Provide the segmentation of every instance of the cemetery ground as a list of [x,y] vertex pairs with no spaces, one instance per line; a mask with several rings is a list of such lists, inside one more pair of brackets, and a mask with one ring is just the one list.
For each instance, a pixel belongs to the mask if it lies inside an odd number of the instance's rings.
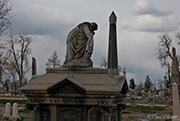
[[[127,98],[125,99],[125,103],[127,104],[125,109],[122,113],[122,121],[171,121],[171,114],[167,109],[167,101],[164,100],[160,98],[156,98],[154,107],[149,107],[149,101],[148,97],[146,98],[135,99],[132,101],[135,101],[136,105],[137,106],[131,106],[131,102],[132,100]],[[32,111],[27,110],[25,107],[26,98],[22,97],[13,97],[5,98],[1,97],[0,100],[0,107],[2,111],[2,107],[4,107],[7,102],[12,103],[10,104],[17,103],[19,107],[19,115],[20,115],[22,119],[19,121],[31,121],[32,115]],[[5,121],[9,121],[8,118],[7,120],[3,120]],[[0,121],[3,121],[1,118]],[[0,115],[2,115],[1,113]]]
[[161,98],[157,98],[155,99],[155,103],[154,107],[150,107],[149,104],[150,102],[148,98],[134,99],[136,100],[134,100],[136,104],[135,106],[131,106],[131,102],[132,100],[126,98],[125,103],[126,101],[127,105],[125,109],[122,113],[122,121],[171,121],[171,117],[172,115],[170,111],[171,110],[167,110],[168,108],[168,103],[162,99]]

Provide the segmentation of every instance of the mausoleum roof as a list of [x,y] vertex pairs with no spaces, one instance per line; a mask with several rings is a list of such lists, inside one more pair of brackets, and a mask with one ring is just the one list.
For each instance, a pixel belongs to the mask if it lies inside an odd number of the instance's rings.
[[82,89],[86,92],[89,93],[93,92],[116,93],[120,93],[123,89],[123,87],[126,89],[124,89],[126,92],[128,88],[126,87],[127,85],[125,78],[121,76],[113,76],[108,74],[108,70],[106,69],[91,68],[71,69],[67,69],[61,68],[63,69],[51,69],[47,70],[47,73],[32,80],[27,84],[20,89],[22,91],[47,91],[65,80],[71,81],[70,82]]

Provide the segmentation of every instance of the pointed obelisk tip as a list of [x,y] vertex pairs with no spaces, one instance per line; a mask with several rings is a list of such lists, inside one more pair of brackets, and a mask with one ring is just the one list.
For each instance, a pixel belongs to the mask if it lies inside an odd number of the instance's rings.
[[172,49],[173,57],[176,56],[176,50],[174,46]]
[[114,11],[112,11],[111,16],[114,15],[112,16],[116,16]]
[[114,11],[113,10],[109,18],[109,22],[112,23],[116,23],[117,19],[117,18]]

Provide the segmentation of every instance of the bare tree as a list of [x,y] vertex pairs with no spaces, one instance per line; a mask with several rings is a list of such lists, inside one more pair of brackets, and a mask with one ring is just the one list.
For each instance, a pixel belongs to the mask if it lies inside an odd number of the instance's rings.
[[9,0],[0,0],[0,36],[4,35],[5,34],[7,29],[9,28],[10,22],[10,16],[9,16],[11,9],[11,7],[9,7]]
[[[17,83],[17,73],[13,65],[12,65],[10,60],[13,59],[9,57],[8,59],[4,61],[4,63],[2,67],[4,68],[2,68],[3,70],[3,78],[6,79],[10,79],[12,83],[13,82],[14,84]],[[14,88],[16,89],[15,86]]]
[[[6,55],[5,57],[5,49],[3,47],[3,51],[0,51],[0,84],[3,80],[2,77],[4,72],[2,71],[4,71],[4,67],[5,63],[8,59]],[[2,48],[1,47],[1,49],[2,49]]]
[[164,80],[159,79],[158,82],[158,87],[159,89],[163,89],[164,84]]
[[179,45],[180,43],[180,33],[178,32],[177,32],[174,39],[173,39],[167,34],[163,34],[159,36],[160,40],[160,41],[157,47],[157,59],[160,61],[161,67],[165,68],[168,71],[166,71],[169,82],[171,81],[171,74],[170,63],[172,59],[172,52],[171,52],[173,45],[173,41],[176,41]]
[[[0,0],[0,38],[1,36],[6,34],[8,29],[10,25],[10,18],[9,14],[10,16],[11,7],[9,5],[9,0]],[[5,47],[4,49],[4,44],[0,43],[0,66],[1,72],[3,71],[3,67],[2,67],[4,63],[4,56],[5,50],[4,52]],[[1,82],[0,82],[2,86],[3,84],[1,76],[2,77],[1,75],[0,79],[1,77]],[[2,40],[1,37],[0,40]],[[2,73],[0,74],[2,75]]]
[[[30,37],[23,33],[24,34],[20,34],[16,37],[11,36],[11,40],[8,43],[7,51],[8,61],[6,61],[6,66],[7,72],[8,72],[12,75],[14,79],[13,79],[14,81],[16,77],[15,77],[17,73],[18,80],[21,86],[22,85],[24,84],[23,80],[25,79],[25,75],[30,69],[28,65],[28,56],[30,53],[31,52],[30,47],[29,47],[32,41],[31,37]],[[12,74],[16,73],[15,74],[15,75]]]
[[9,89],[10,81],[11,80],[7,79],[3,82],[3,87],[4,91],[9,92]]
[[57,53],[55,50],[50,58],[49,57],[47,64],[46,62],[46,67],[49,68],[55,68],[60,67],[61,63],[60,65],[60,59],[59,61]]
[[168,58],[172,59],[171,49],[172,47],[172,40],[169,36],[168,34],[165,34],[160,36],[160,41],[158,47],[157,46],[158,56],[157,57],[160,62],[161,62],[161,66],[163,67],[167,67],[169,64]]
[[108,63],[105,57],[104,57],[100,60],[101,62],[100,63],[100,67],[108,68],[107,67]]
[[177,40],[178,44],[180,44],[180,32],[177,32],[177,34],[175,36]]

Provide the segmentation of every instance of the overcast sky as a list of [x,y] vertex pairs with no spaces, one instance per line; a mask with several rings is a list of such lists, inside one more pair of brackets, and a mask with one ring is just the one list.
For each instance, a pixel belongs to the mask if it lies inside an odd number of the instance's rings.
[[107,58],[108,44],[107,46],[108,40],[109,22],[109,16],[112,11],[115,11],[117,18],[118,51],[119,65],[126,68],[128,80],[133,77],[137,83],[145,80],[146,75],[149,75],[153,82],[163,78],[164,72],[156,58],[156,48],[159,40],[158,36],[162,33],[172,33],[177,31],[179,27],[180,11],[179,4],[180,6],[180,0],[11,0],[12,6],[12,13],[14,16],[12,19],[12,28],[15,33],[19,33],[24,32],[32,36],[33,42],[31,46],[32,52],[31,56],[36,58],[38,66],[38,74],[42,74],[45,73],[45,64],[53,52],[53,51],[57,51],[57,52],[62,64],[64,60],[66,47],[65,42],[68,32],[75,26],[84,21],[97,22],[99,28],[95,35],[95,48],[92,59],[96,67],[100,65],[100,61],[103,56]]

